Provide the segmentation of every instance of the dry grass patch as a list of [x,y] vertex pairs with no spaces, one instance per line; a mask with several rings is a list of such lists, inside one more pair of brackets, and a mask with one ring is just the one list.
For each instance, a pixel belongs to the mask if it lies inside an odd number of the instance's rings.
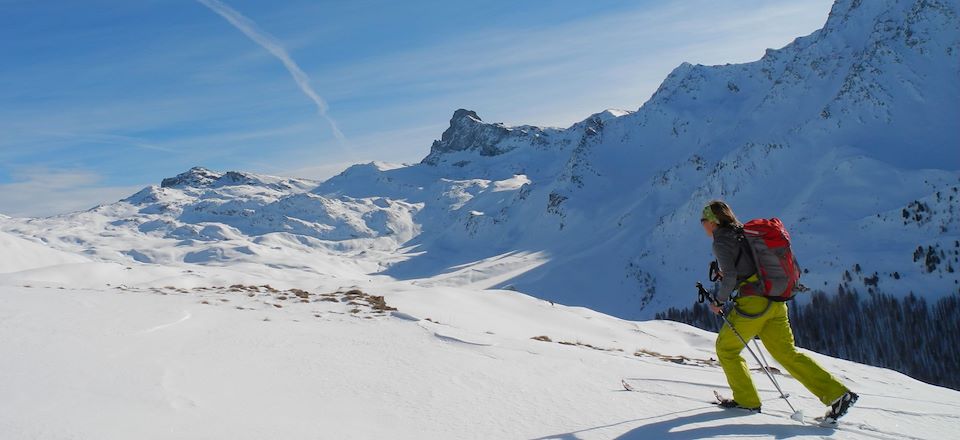
[[645,349],[637,349],[633,356],[648,356],[657,358],[664,361],[680,364],[691,365],[714,366],[718,365],[718,362],[712,358],[708,359],[697,359],[679,355],[666,355],[653,351]]
[[289,292],[296,296],[300,298],[308,298],[310,295],[310,293],[304,290],[298,289],[289,289],[288,292]]
[[607,351],[609,352],[618,351],[622,352],[623,350],[619,348],[607,348],[599,347],[592,345],[588,343],[584,343],[580,341],[573,342],[565,341],[558,341],[559,344],[573,346],[584,347],[600,351]]
[[366,297],[366,300],[370,306],[374,311],[382,312],[398,310],[394,307],[387,306],[383,296],[373,296],[371,295]]

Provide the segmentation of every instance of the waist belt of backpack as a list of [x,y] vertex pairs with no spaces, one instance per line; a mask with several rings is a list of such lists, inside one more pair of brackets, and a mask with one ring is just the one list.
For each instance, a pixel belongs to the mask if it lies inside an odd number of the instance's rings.
[[[746,318],[751,319],[759,317],[765,314],[771,306],[771,299],[763,295],[748,295],[751,296],[761,297],[767,299],[766,307],[760,312],[753,314],[745,312],[734,302],[734,308],[737,313]],[[753,274],[745,280],[739,283],[737,287],[738,289],[746,285],[759,282],[760,278],[757,274]]]
[[751,319],[757,318],[764,315],[770,308],[773,301],[767,299],[767,303],[765,308],[761,311],[757,313],[753,314],[748,313],[744,311],[734,302],[734,309],[736,313],[746,318]]
[[761,280],[760,279],[757,273],[754,273],[754,274],[739,283],[738,282],[737,289],[738,289],[746,285],[756,283]]

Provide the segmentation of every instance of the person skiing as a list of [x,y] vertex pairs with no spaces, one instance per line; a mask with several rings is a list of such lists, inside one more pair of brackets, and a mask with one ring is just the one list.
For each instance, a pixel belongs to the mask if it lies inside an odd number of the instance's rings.
[[[757,265],[744,235],[743,227],[728,204],[719,200],[713,200],[704,207],[701,222],[705,233],[713,239],[713,252],[719,265],[721,280],[716,297],[720,304],[730,301],[734,290],[740,294],[732,297],[734,313],[728,315],[729,324],[721,328],[716,343],[717,356],[733,393],[733,399],[722,401],[720,406],[740,408],[760,412],[761,402],[750,376],[747,365],[741,354],[744,344],[730,327],[731,324],[746,342],[758,336],[774,359],[822,402],[830,408],[823,419],[834,422],[844,415],[860,396],[850,390],[808,356],[797,350],[789,322],[786,301],[764,296],[762,288],[746,288],[761,282]],[[709,306],[716,315],[723,309],[714,303]]]

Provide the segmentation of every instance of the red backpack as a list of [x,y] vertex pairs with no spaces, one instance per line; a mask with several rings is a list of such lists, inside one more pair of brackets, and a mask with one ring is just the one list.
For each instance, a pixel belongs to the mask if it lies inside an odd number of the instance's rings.
[[798,285],[800,277],[800,269],[790,246],[790,236],[781,221],[777,218],[752,220],[743,225],[743,235],[757,267],[757,273],[760,279],[757,283],[747,284],[741,287],[740,294],[747,296],[766,296],[776,300],[784,301],[790,299]]

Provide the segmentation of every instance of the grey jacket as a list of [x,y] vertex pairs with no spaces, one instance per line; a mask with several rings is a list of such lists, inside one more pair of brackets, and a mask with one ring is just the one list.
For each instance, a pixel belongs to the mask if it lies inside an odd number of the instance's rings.
[[[721,282],[716,298],[722,302],[729,300],[732,292],[738,288],[740,283],[756,273],[756,266],[747,244],[742,245],[738,242],[736,229],[729,227],[721,226],[714,231],[713,251],[724,277]],[[736,261],[737,257],[741,252],[740,261]]]

